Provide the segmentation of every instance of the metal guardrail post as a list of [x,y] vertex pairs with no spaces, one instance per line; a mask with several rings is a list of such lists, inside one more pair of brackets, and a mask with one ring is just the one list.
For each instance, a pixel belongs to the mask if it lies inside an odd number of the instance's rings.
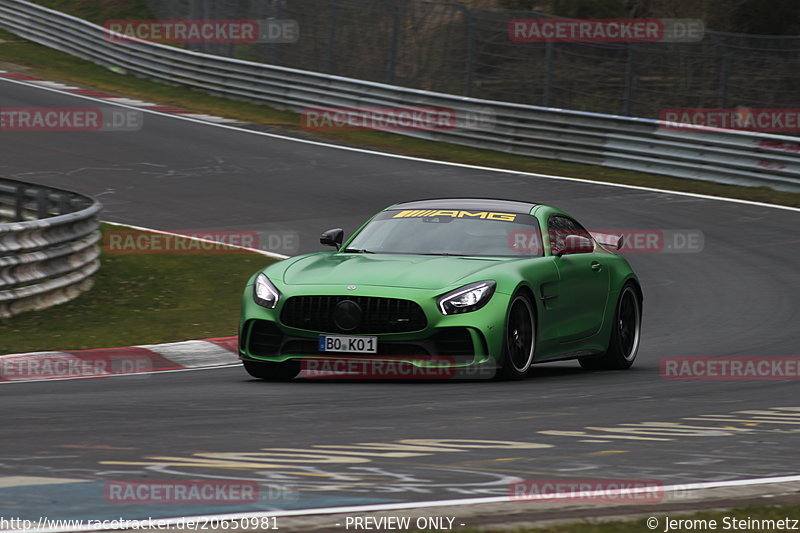
[[[279,54],[282,47],[278,44],[267,44],[267,55],[269,63],[277,64],[280,59]],[[283,16],[283,8],[284,4],[283,0],[278,0],[275,7],[276,11],[275,17],[277,20],[281,20]],[[260,6],[263,4],[256,4]]]
[[635,77],[636,49],[636,44],[630,41],[627,45],[627,53],[624,88],[624,92],[622,100],[623,104],[622,115],[631,115],[631,106],[636,78]]
[[551,41],[547,41],[544,46],[545,62],[545,66],[543,76],[543,99],[542,106],[550,106],[551,102],[551,91],[553,80],[554,58],[554,43]]
[[36,193],[37,209],[37,218],[42,219],[47,218],[49,214],[49,191],[43,188],[39,188]]
[[471,97],[473,88],[476,56],[476,33],[475,20],[471,11],[461,4],[464,9],[464,15],[467,26],[467,34],[466,38],[467,46],[466,68],[465,79],[465,88],[464,93],[466,97]]
[[24,220],[24,213],[25,191],[25,187],[22,185],[20,185],[15,188],[15,194],[14,213],[13,220],[16,222]]
[[720,42],[722,61],[721,60],[720,80],[719,108],[728,108],[728,86],[730,77],[731,63],[731,55],[725,44]]
[[398,38],[400,23],[400,11],[396,0],[386,0],[387,3],[391,5],[392,21],[392,32],[389,44],[389,50],[387,59],[386,80],[386,84],[393,84],[395,81],[395,76]]
[[326,61],[326,72],[330,74],[334,74],[334,63],[336,43],[337,18],[338,6],[338,0],[329,0],[329,4],[331,12],[330,21],[330,25],[328,41]]
[[69,202],[67,196],[63,194],[58,194],[58,213],[61,215],[66,214],[70,211],[69,206]]

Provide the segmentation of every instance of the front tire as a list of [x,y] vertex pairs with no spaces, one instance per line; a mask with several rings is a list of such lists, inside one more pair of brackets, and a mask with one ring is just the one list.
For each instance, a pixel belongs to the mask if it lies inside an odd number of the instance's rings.
[[633,283],[628,283],[623,288],[616,306],[609,346],[605,354],[599,357],[588,357],[579,359],[581,366],[588,370],[617,370],[626,369],[632,366],[638,352],[641,335],[641,299]]
[[265,362],[243,361],[243,365],[246,371],[253,377],[264,380],[271,381],[289,381],[296,377],[300,372],[300,365],[298,361],[294,360],[278,363],[274,362]]
[[509,306],[506,321],[504,340],[504,349],[501,376],[506,379],[523,379],[527,374],[533,361],[536,339],[536,324],[534,310],[529,298],[521,292],[514,296]]

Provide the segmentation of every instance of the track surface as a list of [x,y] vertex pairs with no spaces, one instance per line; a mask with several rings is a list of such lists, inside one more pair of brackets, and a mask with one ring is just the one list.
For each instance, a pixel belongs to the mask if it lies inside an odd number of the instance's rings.
[[[734,415],[731,422],[684,420],[745,410],[800,406],[797,381],[725,382],[676,382],[659,378],[659,360],[671,356],[798,356],[799,253],[796,212],[622,188],[444,166],[297,143],[147,113],[143,130],[135,133],[0,133],[0,175],[81,191],[102,199],[106,219],[168,230],[235,229],[297,232],[301,251],[315,250],[321,230],[342,226],[349,235],[368,214],[399,200],[454,195],[516,198],[559,205],[592,228],[700,229],[706,238],[703,252],[687,254],[636,254],[628,257],[643,281],[645,296],[643,343],[637,363],[631,371],[587,375],[574,362],[536,367],[532,379],[514,383],[398,383],[302,382],[275,384],[252,381],[241,368],[0,386],[2,431],[0,475],[71,479],[71,483],[27,486],[22,478],[0,478],[0,509],[4,515],[96,518],[159,516],[508,494],[508,483],[518,478],[651,479],[667,484],[798,473],[800,423],[793,417]],[[102,496],[105,481],[250,478],[273,485],[258,504],[183,505],[113,505]],[[1,81],[0,107],[86,107],[98,104],[74,97]],[[396,442],[407,439],[448,439],[406,458],[361,454],[320,457],[321,446]],[[729,429],[632,432],[631,425],[649,421]],[[202,467],[187,465],[185,459],[221,454]],[[583,431],[605,437],[558,435],[540,431]],[[313,449],[317,454],[285,457]],[[293,448],[282,452],[263,448]]]

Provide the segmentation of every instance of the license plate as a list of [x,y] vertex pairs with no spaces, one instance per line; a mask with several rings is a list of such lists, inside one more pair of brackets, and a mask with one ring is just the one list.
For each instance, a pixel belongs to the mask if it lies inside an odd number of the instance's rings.
[[324,352],[368,353],[377,353],[377,337],[373,336],[347,336],[319,335],[319,351]]

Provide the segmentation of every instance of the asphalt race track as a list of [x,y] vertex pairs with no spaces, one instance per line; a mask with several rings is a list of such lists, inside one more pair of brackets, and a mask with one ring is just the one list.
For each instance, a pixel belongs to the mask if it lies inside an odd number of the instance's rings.
[[[520,479],[648,479],[667,484],[800,474],[800,395],[797,381],[673,381],[658,375],[661,358],[709,356],[797,356],[800,248],[797,211],[601,185],[439,165],[296,142],[147,113],[142,131],[110,133],[0,132],[0,175],[75,190],[98,197],[105,205],[104,219],[167,230],[203,229],[290,232],[299,236],[299,251],[317,250],[320,231],[342,226],[349,235],[366,216],[391,203],[418,198],[448,196],[490,196],[555,204],[591,228],[701,230],[704,248],[690,253],[644,253],[628,255],[645,288],[643,340],[636,365],[629,371],[589,374],[573,362],[539,366],[524,382],[299,382],[277,384],[251,380],[241,367],[108,378],[0,385],[0,476],[26,476],[0,486],[1,514],[37,518],[45,508],[54,518],[150,517],[508,495],[510,483]],[[107,481],[225,479],[255,480],[267,487],[257,503],[220,503],[214,506],[113,503],[103,494]],[[0,107],[90,107],[98,103],[59,93],[0,80]],[[27,477],[50,478],[35,485],[24,482]],[[382,445],[341,448],[363,443]]]

